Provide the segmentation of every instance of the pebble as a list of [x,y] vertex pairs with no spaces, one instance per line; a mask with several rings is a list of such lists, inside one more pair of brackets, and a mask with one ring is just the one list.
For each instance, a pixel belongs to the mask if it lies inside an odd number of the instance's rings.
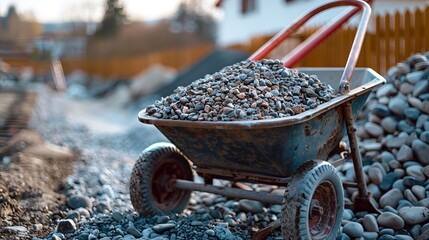
[[389,212],[384,212],[380,214],[377,219],[377,224],[378,222],[379,226],[389,228],[396,229],[396,230],[404,228],[405,224],[403,219],[397,215],[393,213]]
[[382,135],[384,133],[383,128],[376,124],[371,122],[366,122],[364,126],[365,130],[372,136],[374,137],[378,137]]
[[407,175],[411,176],[415,178],[420,181],[425,181],[426,179],[426,177],[422,171],[422,167],[419,165],[413,165],[408,167],[407,166],[406,171]]
[[390,111],[400,116],[404,115],[405,110],[409,107],[408,102],[403,99],[399,97],[395,97],[393,98],[392,98],[388,105]]
[[397,124],[397,120],[396,122],[395,118],[388,116],[390,117],[383,118],[380,123],[384,130],[389,133],[394,133],[396,130]]
[[380,201],[380,205],[383,209],[386,206],[391,206],[395,208],[397,207],[400,200],[404,198],[404,196],[402,192],[398,189],[392,189],[390,190],[381,196]]
[[67,204],[68,204],[70,208],[75,209],[82,207],[83,208],[88,208],[88,209],[92,208],[93,205],[91,200],[88,197],[80,195],[73,195],[68,198]]
[[153,226],[152,228],[155,232],[160,233],[162,233],[166,231],[175,227],[175,224],[171,223],[166,223],[164,224],[158,224]]
[[397,160],[401,162],[403,162],[408,161],[413,159],[413,149],[406,145],[402,145],[399,150],[397,154]]
[[115,221],[120,222],[123,220],[124,220],[124,218],[122,214],[123,213],[121,213],[117,211],[113,211],[112,213],[112,217]]
[[263,212],[263,205],[261,202],[252,200],[244,199],[242,199],[238,201],[238,205],[239,209],[246,212],[259,213]]
[[378,225],[377,220],[373,215],[369,214],[367,214],[363,219],[362,223],[366,231],[371,232],[379,232],[379,228]]
[[129,228],[125,231],[128,233],[132,235],[137,238],[139,238],[143,236],[141,232],[139,231],[134,227],[127,227]]
[[4,231],[16,233],[27,233],[28,231],[26,227],[22,226],[5,226],[7,227],[3,227],[2,230]]
[[425,131],[421,133],[420,136],[420,140],[421,140],[427,144],[429,144],[429,131]]
[[352,238],[358,238],[362,236],[364,232],[362,225],[356,222],[349,222],[351,223],[347,223],[343,228],[343,232],[345,233]]
[[418,139],[415,139],[412,143],[412,148],[418,160],[419,161],[424,165],[428,165],[429,163],[429,145]]
[[76,225],[73,220],[69,219],[61,219],[58,223],[56,228],[58,232],[66,234],[67,233],[73,233],[76,229]]
[[371,167],[368,171],[368,176],[370,180],[374,183],[378,185],[380,185],[382,181],[384,176],[383,175],[382,171],[377,167]]
[[405,224],[409,225],[413,225],[427,222],[429,219],[429,209],[425,207],[421,206],[412,206],[410,207],[404,207],[400,209],[399,209],[398,213],[400,217],[404,220]]

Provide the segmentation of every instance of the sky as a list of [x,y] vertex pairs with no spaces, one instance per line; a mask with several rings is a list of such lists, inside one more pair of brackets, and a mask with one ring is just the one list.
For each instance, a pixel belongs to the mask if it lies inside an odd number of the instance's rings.
[[[11,4],[15,5],[18,12],[31,18],[32,14],[40,22],[62,22],[72,20],[95,21],[99,21],[103,16],[105,0],[72,0],[68,1],[60,0],[0,0],[0,16],[4,16],[6,13],[8,8]],[[125,10],[130,20],[140,20],[151,21],[172,15],[182,0],[121,0],[124,4]]]

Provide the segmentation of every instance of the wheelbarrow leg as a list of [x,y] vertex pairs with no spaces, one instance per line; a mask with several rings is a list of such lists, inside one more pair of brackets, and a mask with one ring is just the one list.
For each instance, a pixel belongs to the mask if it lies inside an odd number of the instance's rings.
[[353,203],[352,208],[353,210],[358,212],[361,211],[376,212],[380,212],[373,204],[374,200],[371,193],[368,192],[366,183],[365,182],[361,156],[356,135],[356,129],[354,123],[353,115],[351,106],[351,102],[346,102],[348,103],[343,104],[343,115],[345,118],[346,127],[351,149],[351,155],[353,162],[358,190],[358,194]]

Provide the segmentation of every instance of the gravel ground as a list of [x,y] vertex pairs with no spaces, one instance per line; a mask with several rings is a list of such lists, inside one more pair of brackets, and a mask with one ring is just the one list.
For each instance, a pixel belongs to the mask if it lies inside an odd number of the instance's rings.
[[[234,200],[206,193],[193,193],[189,207],[181,214],[146,218],[138,217],[131,205],[128,192],[128,186],[133,164],[142,150],[152,143],[165,140],[155,129],[149,126],[134,126],[121,134],[104,134],[92,131],[90,127],[78,124],[66,111],[71,101],[65,97],[43,89],[32,125],[46,140],[58,145],[63,145],[81,151],[82,161],[76,165],[75,174],[68,178],[65,193],[67,201],[66,217],[57,221],[57,229],[45,237],[52,239],[241,239],[250,239],[255,232],[281,217],[281,206],[277,205],[272,206],[249,200]],[[398,65],[401,71],[390,70],[389,75],[390,83],[382,87],[373,95],[364,115],[366,118],[358,128],[363,152],[366,177],[369,187],[383,213],[375,214],[345,210],[339,239],[429,239],[428,151],[429,109],[427,69],[424,64],[416,64],[416,57]],[[338,169],[344,180],[354,180],[352,163],[347,163]],[[284,189],[265,185],[250,185],[254,190],[283,194]],[[282,239],[279,228],[266,239]],[[345,191],[346,201],[350,201],[355,193],[354,189]],[[395,120],[396,124],[386,124],[386,118]],[[427,58],[423,56],[419,61],[427,63]]]

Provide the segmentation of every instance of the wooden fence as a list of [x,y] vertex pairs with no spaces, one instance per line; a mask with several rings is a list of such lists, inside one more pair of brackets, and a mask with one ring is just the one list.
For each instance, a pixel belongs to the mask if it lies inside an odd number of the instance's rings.
[[[188,48],[167,50],[136,57],[120,58],[71,58],[61,59],[61,63],[65,74],[71,73],[73,71],[79,69],[91,75],[96,75],[108,78],[128,78],[138,74],[155,64],[159,64],[176,69],[181,69],[194,63],[214,49],[214,44],[205,44]],[[49,61],[41,61],[33,60],[29,57],[13,57],[10,56],[1,58],[13,68],[17,69],[30,66],[36,74],[50,74],[52,63]]]
[[[374,32],[368,31],[365,38],[357,66],[362,67],[370,67],[381,74],[385,74],[388,68],[399,62],[403,61],[409,56],[415,53],[423,53],[429,51],[429,6],[422,10],[418,9],[413,12],[407,11],[403,13],[388,14],[381,16],[371,16],[374,18],[371,22]],[[297,64],[296,67],[344,67],[356,32],[356,27],[346,27],[337,31],[319,46],[312,51]],[[234,46],[234,48],[245,50],[252,53],[270,38],[270,36],[259,36],[252,39],[247,45],[241,46]],[[311,27],[306,29],[291,38],[295,41],[302,41],[316,31],[316,28]],[[282,53],[280,57],[286,55],[286,51]]]
[[65,73],[69,73],[75,69],[80,69],[89,74],[96,74],[105,77],[130,77],[136,75],[145,70],[152,65],[159,64],[176,69],[181,69],[192,64],[207,54],[214,49],[214,44],[206,44],[204,45],[196,46],[188,48],[167,50],[146,55],[136,57],[99,59],[95,58],[69,59],[62,59],[61,61]]

